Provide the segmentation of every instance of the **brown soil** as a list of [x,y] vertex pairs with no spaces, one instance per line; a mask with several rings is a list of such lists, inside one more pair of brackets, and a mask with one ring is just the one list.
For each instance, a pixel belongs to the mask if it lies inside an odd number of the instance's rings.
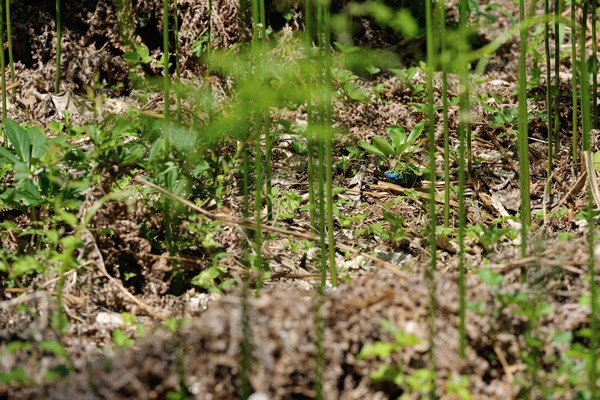
[[[421,233],[427,222],[426,198],[420,194],[392,206],[385,204],[406,189],[378,179],[369,160],[359,159],[347,170],[363,170],[356,176],[337,175],[335,186],[351,189],[339,196],[349,201],[339,210],[343,215],[368,214],[362,225],[336,231],[336,240],[378,255],[383,261],[373,263],[365,253],[338,259],[350,281],[317,296],[313,249],[295,255],[287,239],[273,239],[265,245],[274,275],[259,296],[243,296],[240,288],[221,296],[187,288],[183,294],[173,295],[168,256],[154,253],[150,242],[140,233],[140,221],[161,225],[142,204],[108,202],[92,220],[90,231],[83,234],[86,247],[79,258],[84,266],[66,274],[62,298],[71,326],[65,335],[57,335],[51,316],[56,309],[56,277],[37,277],[28,288],[5,288],[0,295],[0,372],[21,365],[32,381],[0,386],[0,399],[121,399],[162,399],[181,389],[196,399],[234,399],[242,394],[242,332],[250,330],[249,392],[275,399],[306,399],[315,397],[318,321],[322,321],[323,390],[329,399],[395,399],[403,393],[396,385],[376,383],[369,376],[384,363],[399,365],[406,376],[428,366],[428,282],[424,276],[430,259]],[[566,346],[553,340],[556,332],[575,332],[587,326],[589,309],[577,303],[588,290],[586,229],[574,217],[586,204],[580,170],[570,162],[570,136],[565,136],[555,164],[552,199],[545,198],[546,149],[546,127],[536,113],[544,108],[543,88],[533,88],[541,94],[530,105],[531,158],[532,206],[535,214],[546,206],[568,208],[566,217],[548,216],[533,234],[528,258],[519,257],[518,240],[503,239],[486,248],[473,239],[469,244],[467,281],[466,358],[459,357],[458,258],[453,241],[440,239],[436,281],[435,354],[439,396],[447,395],[450,383],[459,375],[468,377],[470,394],[477,399],[523,399],[521,388],[529,386],[523,354],[531,350],[524,335],[534,324],[539,346],[539,388],[553,373],[553,362]],[[100,103],[101,116],[135,107],[160,108],[160,95],[140,102],[122,56],[127,48],[119,32],[133,29],[135,40],[148,46],[153,62],[140,68],[147,76],[160,76],[162,1],[132,2],[132,25],[119,27],[111,1],[65,2],[61,90],[71,109],[52,94],[55,52],[52,5],[14,4],[13,15],[29,15],[13,22],[16,69],[20,84],[10,102],[12,118],[43,123],[61,119],[68,108],[75,123],[97,118],[91,110]],[[469,224],[498,224],[496,219],[517,213],[519,201],[516,143],[505,125],[494,129],[491,114],[475,102],[473,130],[474,171],[467,196]],[[389,125],[400,124],[409,130],[424,117],[409,104],[415,100],[414,85],[424,83],[425,77],[416,74],[410,87],[396,77],[387,75],[358,83],[368,89],[380,82],[382,99],[365,104],[341,98],[335,103],[337,142],[341,145],[384,135]],[[516,108],[516,71],[519,42],[511,39],[494,54],[472,96],[495,95],[505,109]],[[206,72],[192,53],[193,42],[207,29],[205,1],[179,1],[180,53],[183,78],[192,81]],[[276,185],[282,190],[305,191],[304,168],[293,161],[288,141],[282,138],[274,155]],[[381,325],[382,318],[421,340],[419,344],[408,346],[384,360],[357,358],[364,345],[394,339]],[[229,47],[240,40],[235,3],[213,0],[213,27],[216,47]],[[405,219],[406,239],[392,242],[373,235],[356,237],[354,231],[380,219],[387,210]],[[232,262],[245,239],[239,227],[230,223],[214,238],[232,255],[231,277],[240,280]],[[500,300],[521,288],[529,305],[547,303],[552,310],[533,321],[513,303],[506,305]],[[488,42],[513,25],[501,12],[495,22],[482,26],[481,39]],[[504,280],[494,290],[474,273],[484,265],[500,273]],[[106,193],[109,183],[88,191],[80,216]],[[74,368],[66,378],[44,384],[43,375],[68,364]],[[115,346],[114,329],[140,339],[128,349]],[[65,346],[66,357],[48,350],[42,343],[57,340]],[[171,317],[186,317],[186,322],[172,330],[160,324]],[[237,198],[224,199],[224,213],[238,214]],[[570,132],[570,100],[565,97],[563,131]],[[143,273],[135,280],[125,282],[123,264]],[[8,351],[8,345],[20,341],[35,344],[34,349]],[[289,227],[307,228],[307,214],[298,214]],[[182,264],[195,268],[206,263],[193,253]],[[305,112],[297,111],[277,116],[292,121],[305,119]],[[569,65],[562,65],[564,92],[570,91]],[[516,18],[518,10],[509,0],[497,2]],[[2,212],[3,218],[25,223],[28,216]],[[457,129],[457,107],[450,107],[450,130]],[[577,238],[570,241],[557,240],[557,232],[570,232]],[[229,83],[212,76],[212,84],[224,90]],[[122,312],[135,316],[135,325],[124,322]],[[415,152],[414,160],[427,160],[425,152]],[[3,234],[3,247],[17,246]],[[367,25],[365,35],[379,32]],[[245,305],[250,312],[247,322],[243,318]],[[372,41],[386,41],[386,32]],[[438,145],[443,144],[440,124]]]

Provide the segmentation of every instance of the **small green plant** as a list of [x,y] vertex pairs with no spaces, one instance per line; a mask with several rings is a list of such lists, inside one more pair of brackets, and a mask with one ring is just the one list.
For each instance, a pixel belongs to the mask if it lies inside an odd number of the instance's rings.
[[389,141],[374,135],[371,143],[364,141],[359,141],[360,146],[367,151],[379,157],[384,160],[387,160],[393,157],[400,160],[403,155],[412,153],[417,149],[415,143],[422,133],[424,128],[424,123],[417,123],[408,135],[404,127],[398,125],[394,125],[387,129],[387,133],[389,137]]
[[426,66],[422,65],[418,67],[412,67],[404,69],[391,69],[391,73],[392,71],[398,79],[402,93],[405,93],[409,95],[414,99],[421,99],[425,93],[425,87],[422,82],[418,79],[418,75],[422,74],[422,70]]
[[335,77],[338,81],[338,82],[344,93],[350,100],[355,101],[362,103],[371,103],[370,93],[365,89],[357,85],[356,82],[359,78],[358,76],[354,74],[350,71],[346,69],[334,69]]
[[117,348],[126,348],[131,347],[135,344],[135,340],[122,330],[117,328],[113,330],[112,334],[113,340],[113,342]]
[[465,235],[476,240],[487,250],[491,250],[499,242],[504,239],[515,239],[518,233],[516,232],[515,228],[502,226],[513,217],[506,217],[504,218],[500,218],[493,221],[487,225],[479,224],[469,226],[466,230]]
[[143,43],[139,44],[136,43],[134,46],[134,51],[127,52],[123,55],[123,59],[127,62],[132,66],[144,64],[150,64],[153,60],[150,54],[148,47]]
[[[403,395],[398,399],[411,399],[415,396],[422,396],[433,390],[431,385],[433,373],[430,369],[426,368],[417,369],[409,371],[404,365],[384,363],[374,372],[370,376],[373,381],[378,382],[389,382],[393,383],[402,389]],[[383,328],[393,335],[394,341],[390,342],[379,341],[363,346],[357,358],[377,358],[385,360],[394,355],[400,353],[403,349],[421,344],[421,340],[416,336],[404,333],[387,320],[381,320],[380,322]]]
[[227,278],[228,272],[227,268],[223,267],[218,264],[220,260],[230,255],[224,252],[214,254],[212,261],[212,266],[201,272],[191,279],[191,284],[216,293],[223,293],[223,291],[234,286],[236,282],[231,278]]
[[356,236],[369,235],[373,235],[390,241],[396,243],[404,239],[406,234],[405,221],[392,212],[385,211],[383,216],[384,220],[376,222],[364,228],[355,230]]

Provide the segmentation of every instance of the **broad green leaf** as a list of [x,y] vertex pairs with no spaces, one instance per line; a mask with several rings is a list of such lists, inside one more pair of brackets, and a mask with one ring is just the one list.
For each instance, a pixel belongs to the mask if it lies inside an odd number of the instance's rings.
[[31,142],[30,138],[25,129],[24,129],[11,119],[7,119],[5,125],[5,129],[8,139],[14,148],[17,156],[22,162],[29,164],[31,153]]
[[367,142],[363,141],[359,141],[359,144],[362,148],[371,153],[379,156],[383,158],[387,157],[386,156],[383,152],[373,145]]
[[140,56],[135,52],[125,52],[127,53],[123,54],[123,59],[127,62],[135,64],[140,62],[141,60]]
[[421,134],[423,132],[424,126],[424,122],[422,122],[415,125],[415,126],[411,132],[408,137],[402,145],[396,148],[396,155],[400,156],[401,155],[412,145]]
[[390,365],[381,365],[378,370],[370,374],[371,379],[376,382],[395,382],[399,378],[402,382],[404,376],[399,370],[395,368]]
[[43,200],[41,194],[39,190],[31,180],[26,180],[22,185],[22,187],[18,188],[15,195],[15,200],[22,203],[27,206],[37,206],[41,204]]
[[68,356],[64,348],[59,342],[55,341],[42,341],[40,344],[40,348],[49,352],[60,358],[67,358]]
[[30,140],[31,144],[31,157],[36,159],[40,159],[47,153],[50,146],[47,138],[45,134],[37,127],[30,127],[26,132]]
[[364,103],[370,103],[369,93],[364,89],[352,83],[346,83],[343,87],[345,92],[350,99]]
[[11,163],[13,164],[19,160],[14,154],[7,149],[3,147],[0,147],[0,163]]
[[387,141],[375,135],[372,139],[373,144],[387,157],[394,155],[395,151],[391,144]]
[[390,355],[394,351],[396,347],[394,343],[390,343],[378,341],[371,344],[366,345],[363,347],[358,355],[358,358],[368,358],[375,357],[384,358]]
[[388,128],[387,132],[390,138],[394,148],[395,149],[397,150],[406,140],[406,132],[404,128],[404,127],[397,125],[393,125]]
[[136,51],[139,56],[142,60],[143,62],[147,62],[143,60],[147,58],[148,58],[150,53],[148,48],[146,45],[142,44],[134,46],[136,47]]

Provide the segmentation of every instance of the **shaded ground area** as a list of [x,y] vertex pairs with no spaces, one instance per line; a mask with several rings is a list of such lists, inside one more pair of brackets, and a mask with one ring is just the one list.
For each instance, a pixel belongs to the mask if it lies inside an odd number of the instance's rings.
[[[170,259],[144,232],[164,224],[143,200],[106,202],[82,235],[85,246],[78,258],[81,265],[64,276],[62,301],[71,323],[67,333],[59,335],[55,319],[58,278],[39,276],[31,280],[29,287],[3,288],[0,306],[0,372],[23,367],[23,378],[0,384],[0,398],[140,398],[166,398],[178,392],[199,399],[239,398],[242,393],[262,392],[275,399],[314,398],[318,355],[315,320],[323,323],[324,392],[332,399],[386,399],[426,389],[418,379],[428,364],[428,289],[424,274],[430,259],[423,233],[426,222],[426,197],[419,183],[410,189],[384,179],[374,155],[352,156],[351,145],[376,135],[384,137],[390,125],[402,125],[410,131],[424,116],[415,104],[423,103],[424,76],[419,71],[412,77],[383,74],[371,80],[356,79],[370,101],[357,101],[340,89],[335,108],[337,160],[348,159],[336,169],[336,186],[340,187],[336,239],[342,244],[353,244],[357,252],[350,256],[340,251],[337,260],[349,282],[318,297],[312,287],[318,278],[315,248],[294,248],[294,238],[271,238],[264,247],[274,274],[258,297],[248,295],[249,321],[242,320],[244,301],[240,288],[219,295],[185,285],[176,291]],[[511,39],[492,56],[484,76],[475,79],[473,138],[474,169],[467,196],[469,224],[477,227],[468,238],[466,358],[460,359],[456,244],[454,234],[439,235],[435,348],[439,396],[450,396],[462,375],[473,398],[540,398],[544,393],[525,393],[533,378],[523,372],[537,364],[536,386],[570,399],[586,375],[561,356],[573,342],[556,339],[588,326],[588,306],[578,304],[588,290],[586,277],[588,245],[581,232],[587,227],[575,215],[586,205],[584,182],[570,159],[569,135],[564,136],[552,179],[553,197],[544,196],[546,180],[546,129],[539,111],[544,109],[544,90],[533,86],[530,122],[532,196],[534,215],[546,206],[554,211],[539,217],[527,259],[519,257],[518,240],[506,230],[519,207],[515,136],[510,131],[515,127],[517,43]],[[152,61],[135,67],[138,73],[160,77],[162,2],[134,2],[132,26],[119,27],[111,4],[105,1],[66,4],[62,87],[67,105],[51,94],[54,70],[52,7],[15,4],[15,11],[33,17],[14,24],[18,81],[22,82],[11,102],[13,118],[44,123],[62,118],[66,109],[80,122],[119,111],[134,107],[160,111],[160,95],[141,97],[122,57],[127,50],[118,30],[134,30],[136,39],[148,47]],[[179,40],[183,78],[191,79],[205,73],[192,48],[207,29],[205,2],[183,1],[178,2],[182,35]],[[274,158],[274,186],[301,196],[306,193],[306,164],[292,149],[293,134],[280,123]],[[239,40],[235,4],[213,1],[214,45],[227,47]],[[240,281],[243,271],[235,261],[241,257],[244,234],[237,224],[226,224],[213,237],[231,256],[222,261],[230,278]],[[513,2],[506,0],[496,20],[482,27],[481,37],[489,42],[512,25],[517,14]],[[78,217],[82,218],[110,189],[113,178],[109,177],[86,192]],[[211,264],[204,252],[191,250],[176,261],[191,275]],[[382,220],[386,233],[395,229],[387,214],[398,215],[403,237],[391,239],[373,230],[359,236],[356,232]],[[280,225],[304,234],[308,226],[308,216],[296,206]],[[386,357],[358,357],[363,347],[376,342],[397,343]],[[404,378],[401,384],[379,382],[370,375],[386,364],[394,367],[393,373]],[[306,109],[281,111],[274,119],[300,125],[306,120]],[[239,215],[239,197],[227,192],[217,213]],[[27,225],[28,214],[2,210],[2,218]],[[369,37],[378,32],[366,23],[362,36],[381,45],[389,36]],[[570,131],[569,97],[564,97],[563,131]],[[226,95],[229,82],[215,76],[207,80]],[[564,64],[561,83],[565,92],[570,91],[569,65]],[[20,241],[6,232],[2,247],[17,249]],[[427,158],[422,145],[410,156],[417,165]],[[243,331],[250,331],[249,358],[244,361]],[[457,107],[450,107],[450,130],[456,131]],[[251,366],[246,389],[242,372],[245,361]],[[559,231],[573,234],[570,241],[556,239]],[[189,317],[182,325],[172,324],[171,317]],[[344,219],[360,214],[364,216],[347,226]],[[450,92],[456,94],[456,79],[450,78]],[[443,146],[441,127],[437,133],[439,149]],[[382,319],[398,329],[395,337]],[[43,383],[50,371],[57,381]],[[456,158],[450,158],[455,183]],[[66,354],[50,343],[63,343]],[[487,276],[477,272],[488,266]],[[443,169],[441,156],[436,167]]]

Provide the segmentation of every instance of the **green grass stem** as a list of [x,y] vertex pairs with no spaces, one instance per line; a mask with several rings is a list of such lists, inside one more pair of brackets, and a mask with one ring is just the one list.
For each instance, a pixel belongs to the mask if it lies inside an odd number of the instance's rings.
[[526,61],[527,47],[527,30],[525,27],[525,0],[519,0],[520,43],[519,69],[518,78],[518,148],[519,170],[520,192],[521,204],[520,211],[521,233],[521,256],[525,257],[527,253],[527,235],[528,229],[531,223],[530,192],[529,164],[528,145],[528,133],[527,80]]
[[[60,91],[61,71],[61,52],[62,32],[61,9],[60,0],[55,0],[56,20],[56,69],[54,90],[56,94]],[[4,68],[1,69],[4,71]]]
[[331,70],[332,64],[330,23],[330,15],[329,8],[323,5],[324,31],[324,70],[325,108],[325,152],[326,184],[327,213],[326,217],[327,221],[328,248],[329,268],[332,287],[338,286],[337,269],[335,259],[334,214],[333,187],[333,161],[332,100],[331,93],[333,92],[332,85],[332,74]]
[[163,0],[163,33],[163,82],[164,104],[164,114],[166,119],[168,120],[170,115],[170,88],[171,84],[170,80],[169,65],[170,56],[169,51],[169,0]]
[[554,157],[554,142],[555,136],[552,128],[553,112],[552,102],[553,94],[553,88],[551,80],[551,63],[550,40],[550,34],[549,17],[550,13],[549,6],[549,0],[544,0],[544,12],[546,17],[544,24],[544,44],[546,68],[546,125],[548,145],[547,148],[547,168],[546,195],[551,195],[552,186],[552,182],[551,178],[553,169]]
[[[598,347],[597,298],[597,293],[595,271],[595,241],[594,237],[595,233],[594,206],[591,185],[591,179],[588,175],[587,195],[588,203],[586,211],[586,218],[588,225],[588,233],[587,231],[589,258],[588,267],[590,298],[591,298],[589,352],[588,388],[592,399],[598,398],[597,377],[597,356],[596,352]],[[592,121],[591,102],[594,101],[590,95],[590,89],[589,76],[587,66],[587,50],[586,46],[587,30],[587,21],[589,5],[588,1],[584,0],[580,36],[580,53],[579,72],[581,91],[582,144],[583,155],[590,154],[591,150],[591,133]],[[595,173],[593,168],[587,167],[587,173]]]
[[459,284],[459,353],[461,357],[465,358],[466,340],[466,300],[465,277],[465,249],[466,217],[465,192],[467,172],[465,162],[465,150],[467,138],[467,132],[469,128],[470,109],[469,88],[470,83],[468,70],[469,66],[466,60],[466,54],[469,50],[469,45],[466,39],[468,8],[467,0],[460,0],[459,5],[459,39],[463,39],[459,42],[457,66],[458,66],[461,90],[459,94],[460,98],[460,118],[458,130],[458,136],[459,142],[457,154],[458,162],[458,201],[459,205],[458,220],[458,242],[459,250],[458,254]]
[[591,128],[597,129],[598,125],[597,101],[598,87],[598,80],[597,76],[598,70],[598,63],[597,28],[597,4],[595,1],[594,4],[591,8],[591,31],[592,47],[591,52],[592,56],[590,57],[591,61],[591,74],[592,78],[591,97],[590,101],[592,105],[591,110]]
[[437,305],[437,301],[435,293],[435,275],[437,267],[437,252],[436,233],[437,219],[435,202],[436,160],[435,121],[435,112],[433,80],[434,70],[437,64],[436,56],[438,49],[437,40],[435,40],[434,31],[435,22],[433,12],[433,7],[430,1],[426,1],[426,27],[427,49],[427,74],[426,78],[427,86],[427,113],[428,123],[427,128],[429,163],[429,200],[428,205],[429,227],[429,249],[431,258],[430,264],[425,273],[428,286],[429,299],[428,308],[428,340],[429,344],[428,357],[428,367],[432,373],[430,399],[436,399],[436,394],[435,339],[435,320]]
[[[572,73],[571,87],[572,109],[572,158],[573,164],[577,164],[578,154],[578,75],[576,68],[573,68]],[[575,66],[577,59],[577,30],[575,1],[571,0],[570,8],[571,46],[571,65]]]
[[442,75],[442,100],[443,122],[444,152],[444,226],[449,228],[450,222],[450,200],[451,196],[450,175],[450,148],[448,112],[448,88],[447,65],[446,21],[444,17],[445,13],[445,0],[437,0],[437,12],[439,16],[440,44],[440,51]]
[[[6,79],[6,72],[5,55],[3,50],[0,53],[0,77],[2,96],[2,117],[3,127],[7,120],[7,116]],[[2,43],[2,49],[3,49],[4,37],[4,14],[3,5],[0,0],[0,40]],[[7,136],[4,136],[5,141]]]
[[181,123],[182,119],[181,100],[181,96],[179,88],[181,87],[181,79],[179,58],[180,56],[179,33],[178,3],[178,0],[173,0],[174,16],[174,31],[175,53],[175,59],[176,85],[178,89],[176,92],[176,99],[177,117],[179,122]]
[[555,146],[555,153],[558,154],[560,149],[560,83],[560,79],[559,75],[560,67],[560,17],[562,9],[560,0],[555,0],[554,5],[554,92],[553,96],[554,100],[553,105],[554,105],[553,118],[553,134]]
[[[6,0],[5,4],[6,22],[6,27],[7,47],[8,53],[11,83],[14,83],[16,78],[15,74],[14,63],[13,51],[12,40],[11,15],[10,6],[10,0]],[[12,90],[13,94],[16,92],[16,88]]]

